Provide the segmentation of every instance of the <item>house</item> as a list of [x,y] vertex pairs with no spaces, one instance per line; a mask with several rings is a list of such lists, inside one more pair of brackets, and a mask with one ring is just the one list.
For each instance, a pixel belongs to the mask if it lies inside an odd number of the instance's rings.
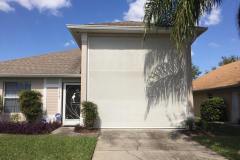
[[68,28],[78,45],[80,49],[73,50],[60,53],[55,53],[39,56],[8,61],[0,63],[0,93],[2,93],[4,100],[4,114],[8,115],[14,112],[19,112],[18,99],[17,92],[22,89],[28,89],[39,90],[43,95],[43,108],[46,112],[48,118],[53,119],[56,113],[62,114],[62,121],[63,125],[74,125],[82,122],[79,105],[81,101],[92,101],[98,105],[99,117],[97,127],[106,128],[170,128],[181,127],[182,122],[188,117],[192,115],[193,109],[192,85],[191,76],[191,43],[207,28],[196,28],[196,37],[183,49],[181,54],[176,50],[173,43],[170,39],[170,28],[156,28],[144,37],[145,29],[143,23],[139,22],[115,22],[113,23],[107,23],[84,25],[67,25]]
[[194,103],[195,113],[198,117],[200,114],[200,106],[203,101],[207,99],[215,96],[224,98],[225,101],[227,105],[227,112],[229,121],[235,123],[239,122],[240,118],[240,65],[240,61],[238,61],[220,67],[204,75],[193,81],[193,87]]

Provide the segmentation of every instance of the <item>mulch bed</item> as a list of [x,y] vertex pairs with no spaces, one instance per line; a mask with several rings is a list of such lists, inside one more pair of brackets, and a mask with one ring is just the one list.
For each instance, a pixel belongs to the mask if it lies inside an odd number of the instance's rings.
[[74,132],[88,135],[89,134],[99,134],[100,130],[96,128],[88,128],[80,126],[75,126],[74,131]]
[[197,136],[199,136],[204,135],[213,137],[214,135],[212,133],[202,130],[195,130],[191,131],[187,130],[183,130],[179,132],[183,134],[184,134],[190,137]]
[[48,134],[52,132],[54,130],[60,127],[62,125],[59,123],[55,122],[51,123],[39,122],[34,123],[22,122],[9,122],[1,121],[0,124],[0,133],[17,134]]

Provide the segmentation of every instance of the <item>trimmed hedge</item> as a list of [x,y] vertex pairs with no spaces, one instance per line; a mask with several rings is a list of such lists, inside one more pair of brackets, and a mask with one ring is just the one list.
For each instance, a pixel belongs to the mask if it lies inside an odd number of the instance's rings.
[[30,91],[26,90],[20,93],[19,99],[21,112],[24,114],[28,122],[35,122],[40,119],[43,113],[42,108],[42,101],[41,103],[42,96],[40,92],[31,90]]
[[83,117],[84,125],[86,128],[93,128],[98,116],[97,105],[92,102],[86,101],[82,103],[82,113]]
[[201,115],[201,119],[204,121],[210,122],[215,121],[226,121],[226,105],[223,98],[219,97],[213,97],[203,102],[201,105],[200,111]]
[[45,134],[50,133],[54,130],[60,127],[61,125],[61,124],[56,122],[50,123],[39,122],[37,123],[28,123],[24,122],[20,123],[10,122],[0,122],[0,133],[20,134]]

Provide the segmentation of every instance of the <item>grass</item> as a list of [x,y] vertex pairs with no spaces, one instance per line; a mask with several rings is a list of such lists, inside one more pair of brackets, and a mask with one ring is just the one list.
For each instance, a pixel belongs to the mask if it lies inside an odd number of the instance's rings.
[[0,159],[13,160],[52,160],[54,159],[59,160],[91,160],[94,150],[96,143],[96,137],[82,137],[76,136],[72,137],[68,136],[44,135],[36,135],[32,136],[28,135],[0,135]]
[[240,160],[240,127],[236,127],[224,124],[210,124],[209,127],[208,134],[204,134],[194,135],[192,138],[192,139],[209,148],[223,156],[230,160]]

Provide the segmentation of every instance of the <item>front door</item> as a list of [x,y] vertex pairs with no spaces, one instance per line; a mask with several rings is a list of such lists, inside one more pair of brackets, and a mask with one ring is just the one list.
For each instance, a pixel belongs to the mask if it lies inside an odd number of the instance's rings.
[[75,125],[80,123],[80,88],[80,84],[78,83],[66,83],[64,84],[63,99],[63,125]]

